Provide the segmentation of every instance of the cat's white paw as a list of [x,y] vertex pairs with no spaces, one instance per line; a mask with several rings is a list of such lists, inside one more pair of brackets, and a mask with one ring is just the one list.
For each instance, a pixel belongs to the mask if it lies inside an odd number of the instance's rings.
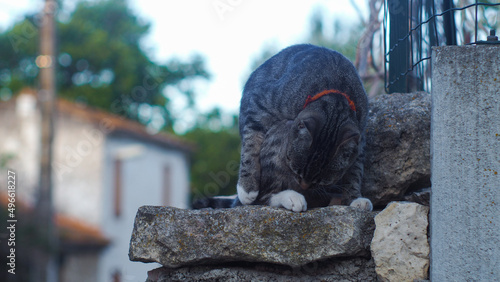
[[358,198],[351,202],[350,206],[353,207],[357,208],[364,211],[371,211],[373,210],[373,206],[370,200],[366,198]]
[[289,210],[296,212],[307,211],[307,204],[305,199],[303,195],[295,191],[291,190],[286,190],[273,195],[272,195],[269,202],[270,206],[277,207],[282,207]]
[[248,205],[254,202],[256,199],[258,195],[258,191],[256,191],[246,192],[244,188],[242,186],[238,185],[237,186],[237,193],[239,201],[244,205]]

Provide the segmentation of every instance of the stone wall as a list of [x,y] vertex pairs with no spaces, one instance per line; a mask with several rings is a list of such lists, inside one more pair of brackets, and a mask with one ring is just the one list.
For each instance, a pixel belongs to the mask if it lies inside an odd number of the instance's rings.
[[[190,211],[156,207],[144,207],[139,210],[130,246],[130,259],[144,262],[157,261],[165,266],[149,272],[148,281],[415,281],[428,281],[429,266],[432,281],[496,281],[500,279],[499,233],[500,165],[498,154],[500,150],[500,99],[500,46],[450,46],[434,48],[433,53],[432,140],[430,129],[430,95],[423,93],[382,95],[370,102],[363,192],[382,211],[365,213],[346,207],[335,206],[298,213],[267,207],[243,207],[224,211],[212,210]],[[432,143],[432,161],[431,244],[429,249],[428,223],[430,184],[430,153]],[[395,202],[404,199],[419,203]],[[432,249],[432,265],[428,259]]]
[[429,247],[427,241],[427,220],[428,208],[415,203],[393,202],[383,212],[363,212],[351,207],[337,206],[315,209],[302,213],[294,213],[283,209],[264,206],[246,206],[223,210],[212,209],[186,210],[167,207],[144,206],[138,210],[130,245],[129,257],[132,261],[157,262],[164,266],[149,273],[148,281],[302,281],[377,281],[377,276],[382,281],[410,281],[427,278]]
[[[163,267],[150,271],[148,281],[380,281],[409,281],[427,279],[429,264],[429,250],[427,234],[427,220],[428,208],[417,203],[393,202],[382,212],[363,212],[350,207],[334,206],[295,213],[283,209],[260,206],[248,206],[220,210],[214,209],[192,210],[147,206],[139,208],[130,245],[129,258],[134,261],[161,263]],[[367,129],[365,173],[363,193],[373,201],[376,207],[382,209],[392,201],[411,200],[428,205],[429,190],[421,190],[430,187],[430,95],[422,92],[418,93],[383,95],[371,101]]]
[[417,197],[414,193],[431,186],[430,179],[430,154],[431,98],[429,94],[424,92],[415,93],[380,95],[369,102],[368,121],[366,131],[366,148],[365,169],[363,183],[363,195],[371,199],[374,205],[382,208],[391,201],[412,200],[428,204],[428,192]]

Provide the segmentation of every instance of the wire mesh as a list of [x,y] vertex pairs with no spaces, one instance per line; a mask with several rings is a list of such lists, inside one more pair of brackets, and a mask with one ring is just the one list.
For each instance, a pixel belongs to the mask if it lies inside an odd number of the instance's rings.
[[384,0],[384,17],[383,21],[384,43],[384,68],[385,72],[384,79],[386,93],[420,91],[431,91],[431,50],[433,46],[481,44],[499,44],[500,42],[480,40],[486,38],[491,30],[499,28],[500,5],[497,1],[484,2],[461,0],[456,1],[448,0],[435,1],[427,0]]

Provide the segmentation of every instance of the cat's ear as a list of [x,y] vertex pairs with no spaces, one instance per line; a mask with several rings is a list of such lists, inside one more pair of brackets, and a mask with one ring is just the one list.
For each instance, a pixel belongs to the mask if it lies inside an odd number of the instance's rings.
[[306,124],[303,120],[300,120],[297,125],[297,131],[298,135],[297,137],[300,142],[301,146],[309,147],[312,144],[313,136]]
[[300,124],[303,124],[310,134],[311,136],[315,136],[315,134],[318,129],[318,123],[315,118],[309,117],[311,118],[307,118],[300,121],[299,125],[300,127]]
[[347,143],[352,143],[356,145],[357,147],[361,141],[361,135],[359,131],[353,128],[347,127],[342,132],[339,144],[339,147],[341,147]]
[[337,142],[336,151],[335,155],[338,157],[342,156],[342,158],[350,159],[351,154],[356,154],[358,146],[361,141],[361,137],[360,132],[356,128],[350,127],[345,127],[340,133],[339,138]]
[[341,131],[341,132],[333,158],[335,159],[334,163],[335,168],[340,171],[345,169],[351,165],[355,159],[358,154],[359,146],[360,141],[361,143],[361,136],[358,130],[348,127]]
[[293,141],[293,147],[298,151],[300,147],[302,151],[303,150],[310,147],[312,145],[313,141],[313,132],[310,131],[312,130],[314,126],[313,127],[312,123],[305,119],[304,120],[300,119],[302,120],[297,120],[295,124],[295,130],[292,131]]

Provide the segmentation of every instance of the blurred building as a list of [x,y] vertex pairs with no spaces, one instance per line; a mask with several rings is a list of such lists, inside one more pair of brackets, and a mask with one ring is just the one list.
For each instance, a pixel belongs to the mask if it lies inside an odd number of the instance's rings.
[[[128,258],[129,242],[137,209],[143,205],[166,205],[187,209],[189,198],[189,156],[194,146],[174,136],[165,133],[151,134],[143,125],[106,112],[59,99],[55,121],[53,172],[53,198],[61,241],[60,268],[60,281],[144,281],[147,270],[151,270],[155,265],[130,262]],[[15,170],[18,176],[17,201],[22,201],[32,206],[35,202],[39,173],[40,137],[40,115],[34,91],[24,90],[11,101],[0,103],[0,137],[0,156],[9,157],[8,168]],[[2,172],[1,180],[3,185],[5,176]]]

